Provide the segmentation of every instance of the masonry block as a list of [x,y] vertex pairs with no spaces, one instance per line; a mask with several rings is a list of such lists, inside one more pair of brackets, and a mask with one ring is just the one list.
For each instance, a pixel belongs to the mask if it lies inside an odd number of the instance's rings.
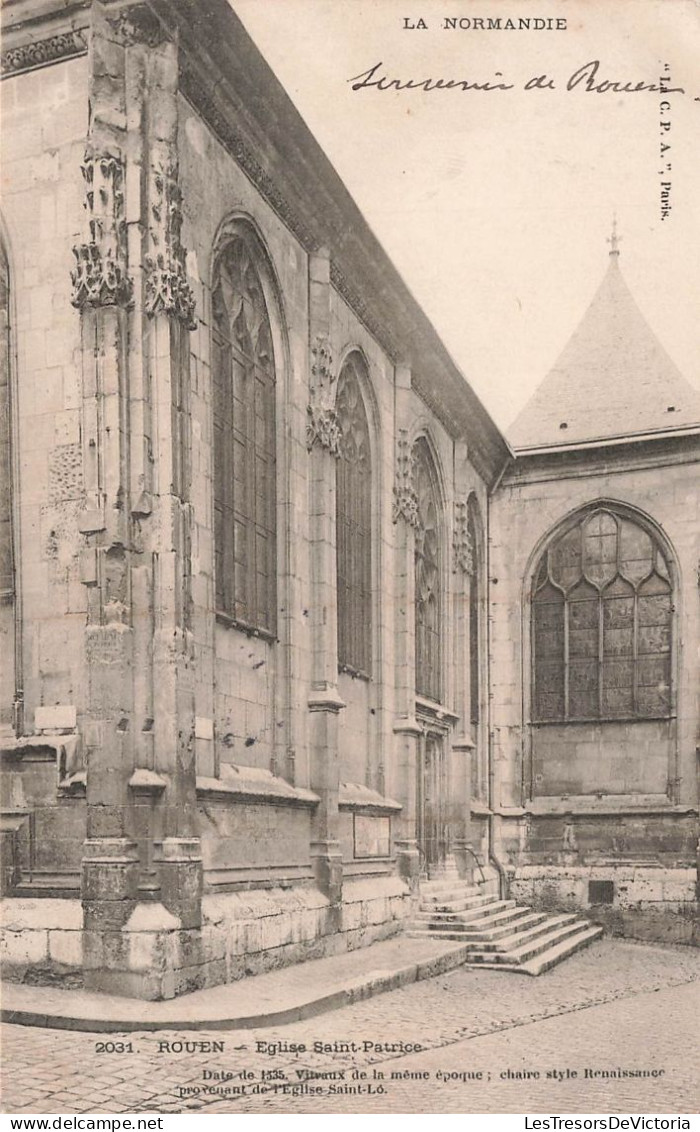
[[24,929],[20,931],[2,931],[0,938],[0,961],[9,967],[39,964],[46,962],[49,956],[49,933],[43,930],[33,929]]
[[82,944],[81,931],[68,931],[54,930],[48,932],[48,954],[50,960],[67,966],[79,968],[82,966]]
[[35,727],[37,731],[71,731],[75,729],[77,721],[77,714],[75,705],[48,705],[35,708]]

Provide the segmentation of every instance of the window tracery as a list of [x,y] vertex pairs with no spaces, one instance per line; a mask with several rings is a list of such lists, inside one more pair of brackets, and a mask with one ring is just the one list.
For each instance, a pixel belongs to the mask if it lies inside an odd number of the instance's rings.
[[214,478],[216,609],[245,629],[275,635],[276,628],[276,376],[272,332],[259,267],[259,254],[249,238],[237,234],[224,248],[216,265],[212,301],[213,310],[212,363],[214,395]]
[[630,518],[607,509],[599,508],[587,513],[549,545],[536,572],[532,601],[533,719],[541,722],[552,721],[667,717],[671,711],[671,687],[672,585],[668,562],[659,544],[645,528]]
[[338,660],[340,668],[369,677],[371,670],[372,603],[371,598],[371,486],[372,476],[369,427],[357,369],[360,363],[356,357],[351,357],[342,368],[338,383],[336,413],[340,431],[339,458],[336,467],[336,517],[338,628]]

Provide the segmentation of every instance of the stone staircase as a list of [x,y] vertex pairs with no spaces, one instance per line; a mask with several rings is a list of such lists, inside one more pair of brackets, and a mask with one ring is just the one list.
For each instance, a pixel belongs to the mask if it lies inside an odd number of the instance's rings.
[[499,900],[497,880],[487,880],[475,886],[459,880],[446,878],[421,882],[419,911],[408,927],[410,937],[427,937],[461,942],[469,948],[464,965],[521,972],[531,975],[539,975],[600,937],[604,930],[573,914],[536,912],[511,900]]

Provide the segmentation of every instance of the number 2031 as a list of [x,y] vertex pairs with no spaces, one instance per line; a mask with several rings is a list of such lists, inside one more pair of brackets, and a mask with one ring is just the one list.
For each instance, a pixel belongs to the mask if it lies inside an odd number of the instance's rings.
[[106,1042],[95,1042],[95,1052],[108,1054],[117,1053],[125,1053],[134,1052],[134,1050],[132,1042],[112,1041]]

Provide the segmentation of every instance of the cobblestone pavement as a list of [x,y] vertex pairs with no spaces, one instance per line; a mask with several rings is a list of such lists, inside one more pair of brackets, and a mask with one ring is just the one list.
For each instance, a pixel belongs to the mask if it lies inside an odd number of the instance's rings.
[[[104,1035],[3,1026],[3,1111],[16,1113],[225,1112],[298,1112],[302,1113],[427,1112],[693,1112],[697,1103],[698,1087],[694,1036],[699,1004],[700,956],[694,950],[603,940],[539,978],[464,968],[313,1019],[277,1028],[252,1031]],[[620,1069],[641,1070],[656,1076],[634,1077],[585,1076],[586,1069],[597,1073]],[[195,1043],[191,1052],[174,1043]],[[117,1053],[120,1041],[133,1047]]]

